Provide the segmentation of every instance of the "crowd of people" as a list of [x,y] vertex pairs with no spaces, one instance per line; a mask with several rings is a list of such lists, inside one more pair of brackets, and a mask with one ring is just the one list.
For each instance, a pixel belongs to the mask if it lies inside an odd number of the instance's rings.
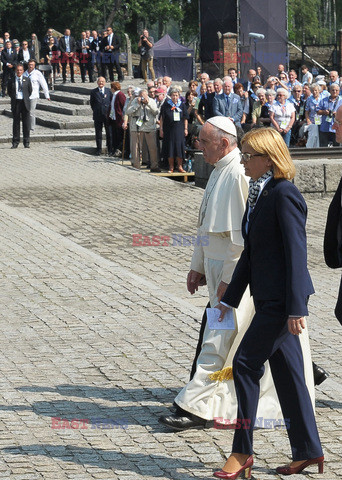
[[114,69],[116,69],[119,81],[123,81],[123,75],[119,60],[121,42],[119,37],[114,33],[111,27],[107,27],[100,33],[95,30],[84,30],[78,39],[71,35],[70,29],[65,29],[63,36],[50,27],[40,43],[36,34],[32,33],[30,40],[10,39],[10,33],[6,32],[0,39],[0,51],[3,76],[2,83],[1,95],[6,97],[8,80],[13,77],[13,68],[17,63],[21,63],[26,71],[28,65],[28,61],[33,59],[38,63],[45,65],[46,77],[49,81],[62,73],[63,84],[67,79],[67,66],[69,66],[70,80],[74,84],[74,68],[75,64],[79,65],[82,82],[86,82],[87,74],[89,82],[93,82],[96,76],[103,76],[114,82]]
[[[153,171],[159,171],[161,166],[172,172],[176,169],[180,172],[184,172],[187,153],[198,148],[198,137],[204,122],[215,116],[223,116],[232,119],[240,137],[251,129],[263,127],[273,128],[281,134],[287,146],[327,147],[339,145],[332,127],[335,113],[342,103],[341,88],[342,83],[336,71],[330,71],[328,83],[321,75],[314,79],[306,66],[302,65],[302,73],[305,83],[298,82],[295,70],[285,73],[283,65],[279,65],[277,75],[268,77],[263,83],[262,70],[249,69],[246,81],[238,80],[236,68],[229,69],[229,75],[223,78],[210,79],[208,74],[201,73],[198,80],[190,80],[186,93],[182,84],[177,84],[168,76],[148,80],[143,89],[128,87],[124,110],[124,120],[120,137],[124,137],[122,132],[126,130],[126,156],[132,150],[132,163],[135,168],[140,168],[141,162],[151,166]],[[122,142],[114,151],[121,152],[123,147]],[[109,151],[115,153],[111,147],[107,145]],[[149,132],[149,143],[145,138]],[[153,147],[150,140],[153,135]],[[127,143],[129,136],[132,140]]]
[[[1,96],[6,96],[8,92],[8,83],[14,77],[16,64],[22,64],[26,73],[30,60],[46,67],[45,79],[49,81],[49,75],[57,76],[61,73],[63,82],[67,81],[67,66],[70,73],[70,81],[74,83],[74,64],[78,63],[82,82],[103,78],[111,83],[110,99],[115,98],[113,105],[109,106],[101,122],[106,131],[108,153],[114,155],[125,153],[126,158],[131,158],[134,168],[140,168],[141,163],[150,165],[154,172],[166,167],[171,173],[176,169],[182,173],[186,167],[186,152],[198,148],[198,136],[204,122],[214,116],[225,116],[232,119],[240,136],[253,128],[268,127],[276,129],[283,137],[287,146],[325,147],[338,145],[332,126],[335,112],[342,103],[341,90],[342,82],[337,71],[331,71],[327,80],[322,74],[314,77],[305,64],[301,68],[301,82],[297,77],[297,72],[292,69],[286,72],[284,65],[279,65],[276,74],[265,79],[261,68],[249,69],[245,79],[239,79],[236,68],[230,68],[226,77],[212,79],[204,72],[189,82],[187,91],[167,76],[156,79],[153,67],[153,52],[154,40],[146,28],[140,35],[138,45],[141,61],[141,69],[145,84],[143,90],[130,87],[124,93],[121,89],[123,74],[119,61],[120,40],[110,26],[101,32],[85,30],[79,39],[75,39],[68,28],[61,37],[50,27],[40,43],[34,32],[29,41],[12,40],[6,31],[0,41],[2,72]],[[96,129],[97,152],[102,150],[102,132],[97,124]],[[118,80],[117,90],[113,90],[114,74],[116,69]],[[122,110],[122,123],[118,122]]]

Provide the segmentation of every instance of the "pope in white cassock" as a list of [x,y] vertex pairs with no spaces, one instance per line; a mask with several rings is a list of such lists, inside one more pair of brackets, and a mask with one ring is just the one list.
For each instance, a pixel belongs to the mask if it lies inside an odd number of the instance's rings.
[[[188,290],[192,294],[206,281],[208,288],[211,307],[218,304],[232,276],[235,267],[243,249],[243,239],[241,231],[241,224],[247,201],[249,178],[244,175],[244,170],[240,162],[240,150],[238,149],[236,128],[230,119],[216,116],[208,120],[201,130],[199,138],[205,161],[215,167],[207,184],[200,209],[198,221],[198,243],[194,250],[190,270],[187,281]],[[253,300],[247,289],[238,309],[234,309],[235,330],[209,329],[208,325],[205,326],[202,345],[197,361],[195,373],[190,381],[180,392],[175,399],[177,409],[175,414],[160,417],[160,422],[175,430],[204,427],[214,420],[217,427],[221,424],[237,423],[237,404],[232,373],[232,361],[237,348],[254,314]],[[260,397],[257,415],[258,426],[262,428],[272,428],[276,424],[284,426],[287,420],[283,418],[268,363],[260,383]],[[314,388],[313,375],[307,327],[300,337],[303,351],[306,382],[314,405]]]

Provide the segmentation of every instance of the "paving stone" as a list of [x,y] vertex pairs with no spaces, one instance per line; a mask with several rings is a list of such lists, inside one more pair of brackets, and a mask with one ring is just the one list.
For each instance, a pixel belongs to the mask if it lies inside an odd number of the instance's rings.
[[[191,256],[191,247],[132,247],[132,234],[193,234],[203,190],[158,178],[79,152],[56,143],[36,143],[28,150],[11,151],[5,143],[0,145],[2,173],[0,177],[0,270],[2,277],[0,296],[0,327],[2,341],[0,345],[0,478],[13,479],[33,474],[30,479],[56,480],[68,478],[126,480],[162,478],[186,480],[193,478],[202,479],[210,477],[214,468],[222,467],[224,456],[229,454],[233,433],[213,429],[175,433],[168,432],[157,422],[159,415],[166,412],[179,390],[188,379],[203,308],[208,300],[205,288],[191,298],[186,291],[185,281]],[[320,478],[330,480],[338,477],[338,468],[341,458],[341,355],[340,326],[332,315],[341,273],[325,268],[322,252],[322,239],[329,198],[309,199],[308,236],[309,266],[317,292],[310,300],[309,327],[313,359],[329,371],[330,377],[316,391],[316,413],[326,458],[325,473]],[[255,461],[254,478],[271,480],[280,478],[273,469],[290,458],[286,432],[257,430],[255,434]],[[88,419],[87,428],[52,429],[52,416],[63,418],[67,425],[74,420]],[[98,428],[109,420],[120,423],[118,428]],[[307,478],[318,478],[314,468],[308,470]]]

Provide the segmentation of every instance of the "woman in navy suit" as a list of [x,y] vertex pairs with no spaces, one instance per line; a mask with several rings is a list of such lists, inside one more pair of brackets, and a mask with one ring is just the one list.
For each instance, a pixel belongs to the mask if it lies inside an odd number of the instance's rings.
[[295,170],[287,147],[280,134],[273,129],[262,128],[249,131],[242,139],[241,162],[244,166],[246,175],[251,177],[247,206],[242,224],[245,246],[230,283],[218,307],[222,318],[229,307],[237,307],[248,284],[254,300],[256,313],[249,328],[244,336],[233,360],[233,373],[238,402],[238,418],[242,427],[235,431],[232,452],[222,470],[214,474],[217,478],[235,479],[245,470],[246,478],[250,478],[253,461],[253,432],[259,396],[259,381],[264,371],[264,364],[268,359],[284,417],[291,446],[293,461],[288,465],[277,468],[277,473],[287,475],[298,473],[311,464],[318,464],[319,473],[323,472],[324,459],[316,425],[313,408],[305,382],[302,353],[298,336],[305,327],[305,317],[308,313],[307,306],[308,298],[314,291],[307,267],[306,222],[307,210],[305,202],[298,190],[290,181],[295,175]]

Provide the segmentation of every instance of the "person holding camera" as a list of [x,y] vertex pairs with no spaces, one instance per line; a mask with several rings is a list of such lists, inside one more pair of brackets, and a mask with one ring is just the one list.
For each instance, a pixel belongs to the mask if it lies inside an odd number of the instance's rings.
[[[126,113],[129,117],[131,142],[132,166],[137,169],[140,169],[140,157],[142,151],[142,156],[148,152],[150,158],[151,168],[150,167],[151,172],[160,172],[158,164],[158,153],[156,139],[156,121],[159,111],[155,100],[149,97],[146,89],[140,90],[136,89],[134,93],[136,97],[128,107]],[[143,149],[144,142],[146,141],[147,149]],[[142,158],[143,164],[146,159]]]
[[147,71],[147,65],[148,67],[153,81],[155,81],[155,73],[153,67],[153,49],[154,41],[153,37],[149,36],[149,32],[145,29],[140,37],[138,45],[139,51],[141,58],[141,64],[142,74],[145,82],[149,81],[148,80]]
[[340,88],[338,84],[331,84],[329,88],[330,93],[330,97],[326,97],[322,98],[317,108],[318,108],[317,114],[322,115],[319,135],[320,145],[322,147],[332,146],[336,146],[340,145],[336,142],[335,134],[335,130],[332,128],[334,123],[335,114],[337,110],[342,104],[342,99],[339,95]]

